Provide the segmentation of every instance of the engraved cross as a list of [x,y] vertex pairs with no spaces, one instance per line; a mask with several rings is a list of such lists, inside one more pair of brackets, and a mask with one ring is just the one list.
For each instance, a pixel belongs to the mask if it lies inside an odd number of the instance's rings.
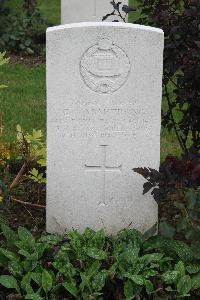
[[100,145],[101,148],[102,146],[102,164],[100,165],[90,166],[92,165],[87,165],[85,164],[86,171],[93,172],[102,172],[103,174],[103,185],[102,200],[99,204],[103,206],[105,206],[107,205],[106,200],[106,172],[121,172],[122,166],[122,164],[118,166],[112,166],[114,167],[108,166],[107,167],[106,160],[106,147],[109,145]]

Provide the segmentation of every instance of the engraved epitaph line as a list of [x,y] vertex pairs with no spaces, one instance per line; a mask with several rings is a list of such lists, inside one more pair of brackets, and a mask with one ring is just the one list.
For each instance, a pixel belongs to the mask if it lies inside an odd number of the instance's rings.
[[108,147],[108,145],[100,145],[101,148],[102,146],[102,164],[100,165],[87,165],[85,164],[86,171],[93,172],[103,172],[103,185],[102,196],[102,200],[99,204],[103,206],[107,206],[106,199],[106,172],[121,172],[122,166],[122,164],[118,166],[112,166],[114,167],[108,166],[106,164],[106,147]]

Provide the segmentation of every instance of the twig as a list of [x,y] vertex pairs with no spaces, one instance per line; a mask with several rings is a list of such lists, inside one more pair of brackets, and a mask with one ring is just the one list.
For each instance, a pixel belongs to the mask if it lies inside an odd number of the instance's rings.
[[9,190],[10,191],[18,185],[20,180],[24,173],[27,167],[27,162],[24,162],[24,163],[17,175],[11,184]]
[[29,206],[36,208],[42,209],[46,209],[46,206],[44,205],[35,204],[28,202],[27,202],[13,198],[12,196],[11,199],[11,200],[15,202],[19,203],[26,206],[26,205]]

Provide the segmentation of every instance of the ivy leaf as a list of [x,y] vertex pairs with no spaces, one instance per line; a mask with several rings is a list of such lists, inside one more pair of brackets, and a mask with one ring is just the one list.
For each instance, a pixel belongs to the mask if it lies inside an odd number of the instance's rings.
[[42,284],[43,290],[44,290],[46,294],[51,290],[53,282],[51,274],[46,270],[44,268],[42,275]]
[[16,279],[13,276],[3,275],[1,276],[0,277],[0,284],[8,289],[15,289],[20,295],[20,290]]
[[191,279],[189,275],[186,275],[182,277],[181,278],[178,282],[177,285],[177,291],[178,291],[180,295],[184,295],[188,294],[192,287],[192,284]]

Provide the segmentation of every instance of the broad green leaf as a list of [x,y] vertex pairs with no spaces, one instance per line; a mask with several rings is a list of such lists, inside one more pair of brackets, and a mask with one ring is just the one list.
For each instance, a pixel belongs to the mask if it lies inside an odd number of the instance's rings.
[[8,226],[4,224],[1,224],[1,228],[5,238],[6,238],[6,239],[11,245],[14,244],[15,241],[17,237],[16,233]]
[[28,273],[24,275],[21,281],[21,288],[28,294],[33,294],[34,292],[30,284],[31,280],[31,273]]
[[15,289],[20,295],[20,290],[16,279],[13,276],[3,275],[1,276],[0,277],[0,284],[8,289]]
[[186,276],[181,277],[177,284],[177,290],[180,295],[185,295],[189,293],[192,287],[192,284],[191,279],[189,275],[184,275]]
[[145,285],[145,278],[143,276],[139,275],[132,275],[128,273],[124,274],[124,276],[128,278],[134,282],[135,284],[140,285]]
[[158,262],[163,258],[164,254],[160,253],[153,253],[151,254],[146,254],[140,258],[140,261],[144,262],[146,265],[153,262]]
[[78,295],[78,290],[75,284],[76,283],[69,283],[65,282],[67,283],[63,283],[63,287],[72,295],[76,298]]
[[44,268],[42,275],[42,286],[46,294],[51,290],[53,282],[51,274],[46,270]]
[[96,276],[95,275],[93,279],[92,277],[92,287],[95,292],[100,291],[102,290],[105,284],[106,279],[107,275],[105,271],[101,271],[97,273]]
[[148,279],[150,277],[156,276],[158,273],[157,271],[150,269],[143,271],[142,274],[144,277]]
[[124,289],[124,294],[126,298],[126,300],[130,300],[133,299],[134,294],[133,289],[133,285],[131,281],[129,280],[125,282]]
[[102,250],[95,248],[87,248],[86,251],[86,253],[88,256],[97,260],[104,260],[107,256],[106,252]]
[[31,273],[31,277],[34,282],[39,286],[42,284],[42,274],[40,273]]
[[169,270],[162,274],[162,278],[164,281],[165,282],[169,284],[174,283],[176,283],[178,279],[179,275],[179,272],[174,270],[175,271],[171,271]]
[[145,286],[147,294],[151,294],[153,292],[154,288],[154,287],[151,281],[150,280],[146,280],[145,282]]
[[178,271],[181,277],[185,275],[185,267],[183,262],[181,261],[179,261],[175,266],[175,271]]
[[196,274],[191,276],[191,283],[192,289],[200,289],[200,273]]
[[23,243],[29,247],[34,247],[35,243],[35,241],[31,233],[25,228],[20,226],[18,229],[18,235],[21,241],[23,241]]
[[10,261],[9,260],[8,267],[9,271],[12,275],[16,277],[17,276],[22,276],[23,272],[23,269],[21,264],[20,261],[14,260]]
[[18,257],[12,252],[6,249],[2,248],[0,248],[0,253],[10,260],[14,260],[18,261]]

